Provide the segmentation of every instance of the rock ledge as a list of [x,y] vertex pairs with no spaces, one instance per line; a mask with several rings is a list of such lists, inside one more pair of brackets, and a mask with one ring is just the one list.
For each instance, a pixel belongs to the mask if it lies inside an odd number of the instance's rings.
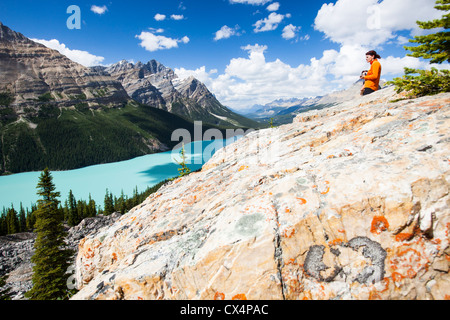
[[391,87],[370,95],[328,109],[300,114],[291,125],[254,132],[216,153],[201,171],[168,184],[109,228],[80,242],[76,273],[80,291],[73,299],[305,299],[448,299],[450,292],[449,259],[450,205],[449,187],[450,183],[450,94],[391,102],[398,97]]

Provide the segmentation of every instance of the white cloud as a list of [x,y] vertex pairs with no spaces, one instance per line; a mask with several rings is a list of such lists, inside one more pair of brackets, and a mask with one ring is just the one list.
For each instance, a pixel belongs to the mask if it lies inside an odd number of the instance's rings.
[[170,49],[174,48],[178,48],[178,44],[181,43],[187,44],[191,40],[186,36],[180,39],[175,39],[159,35],[155,35],[154,33],[150,32],[143,31],[140,35],[136,35],[136,39],[137,38],[141,40],[140,46],[148,51],[152,52],[160,50]]
[[[335,91],[347,89],[359,79],[360,72],[370,67],[365,60],[365,54],[370,48],[357,45],[344,45],[338,50],[325,50],[320,58],[313,57],[308,64],[301,64],[297,66],[292,66],[278,59],[271,61],[267,61],[265,53],[269,48],[265,45],[254,44],[240,48],[248,52],[248,57],[237,58],[231,59],[224,72],[220,74],[215,70],[207,71],[204,66],[194,70],[178,69],[174,70],[180,78],[195,77],[204,83],[218,99],[223,104],[238,110],[256,104],[264,104],[279,98],[283,98],[320,96]],[[427,63],[411,57],[396,57],[390,56],[381,60],[383,78],[403,74],[403,67],[421,68],[430,67]]]
[[214,69],[208,72],[207,73],[206,68],[207,67],[203,66],[195,70],[188,70],[184,68],[175,68],[174,70],[176,74],[180,79],[184,79],[188,78],[192,76],[194,77],[203,83],[209,88],[212,84],[211,76],[218,73],[217,69]]
[[[442,12],[434,9],[435,0],[341,0],[337,0],[332,3],[323,5],[315,20],[315,29],[324,33],[325,37],[339,44],[339,49],[324,50],[321,56],[311,58],[309,62],[297,66],[286,63],[279,59],[267,60],[266,53],[270,47],[258,44],[245,46],[240,49],[247,51],[248,56],[231,59],[223,72],[209,71],[203,66],[195,70],[175,69],[181,78],[194,76],[206,84],[211,91],[223,104],[239,110],[255,104],[264,104],[279,98],[306,97],[324,95],[334,91],[347,89],[358,80],[361,71],[370,67],[365,60],[365,52],[376,48],[382,54],[382,78],[389,80],[393,77],[402,75],[405,67],[427,69],[433,66],[442,69],[443,65],[431,65],[426,61],[406,56],[383,55],[382,45],[405,43],[407,39],[402,31],[409,31],[412,35],[420,33],[416,20],[426,21],[442,17]],[[254,26],[256,32],[275,30],[290,14],[283,15],[273,12],[266,18],[258,21]],[[308,40],[311,36],[298,37],[300,27],[289,24],[283,28],[283,38],[290,39]],[[217,39],[232,36],[231,28],[224,26],[221,33],[215,35]],[[233,3],[262,4],[264,1],[229,0]]]
[[101,15],[103,14],[108,10],[106,5],[102,6],[102,7],[94,5],[91,6],[91,11],[97,14]]
[[222,28],[215,33],[215,36],[214,40],[217,41],[223,39],[227,39],[235,35],[240,35],[238,31],[240,27],[238,25],[234,28],[231,28],[226,25],[225,24]]
[[149,28],[149,30],[153,33],[163,33],[165,30],[161,28],[155,29],[157,28]]
[[397,38],[397,42],[399,45],[403,45],[408,43],[409,41],[409,39],[405,37],[401,36],[398,36]]
[[178,9],[182,10],[186,10],[187,9],[183,2],[180,2],[179,7],[178,5]]
[[300,40],[305,41],[306,41],[310,39],[310,35],[309,34],[305,34],[307,35],[301,37]]
[[186,44],[190,42],[190,39],[186,36],[185,36],[181,39],[181,43],[182,41],[185,45]]
[[435,9],[434,10],[435,0],[385,0],[381,2],[377,0],[338,0],[336,3],[324,4],[319,11],[315,21],[315,29],[324,32],[326,37],[334,42],[342,44],[350,44],[367,45],[375,48],[397,37],[396,32],[402,30],[409,30],[413,33],[418,32],[417,20],[426,21],[442,17],[442,13]]
[[283,30],[282,37],[287,40],[288,40],[292,39],[296,37],[297,33],[300,29],[300,27],[295,26],[291,24],[290,24],[286,26],[285,27]]
[[70,59],[82,65],[87,67],[100,65],[104,60],[105,58],[100,56],[96,56],[86,51],[76,50],[72,50],[66,47],[66,45],[62,43],[55,39],[49,40],[33,39],[31,40],[44,45],[49,48],[57,51],[64,55]]
[[166,19],[166,15],[162,14],[159,14],[159,13],[155,15],[154,18],[156,21],[164,21]]
[[279,2],[275,2],[271,4],[266,8],[269,11],[278,11],[280,7],[280,3]]
[[172,16],[171,14],[171,19],[174,20],[182,20],[184,19],[184,15],[177,15],[173,14]]
[[231,1],[229,2],[233,4],[237,3],[242,4],[259,5],[265,5],[265,4],[270,2],[273,0],[228,0]]
[[267,17],[256,22],[253,26],[255,27],[254,31],[257,33],[260,32],[271,31],[277,29],[278,25],[283,21],[285,17],[290,17],[290,15],[284,15],[273,12]]

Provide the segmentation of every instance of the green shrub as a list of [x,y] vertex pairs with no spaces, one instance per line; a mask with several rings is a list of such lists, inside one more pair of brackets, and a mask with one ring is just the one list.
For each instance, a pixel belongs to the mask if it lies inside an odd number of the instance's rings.
[[9,106],[14,100],[14,98],[11,92],[7,91],[3,92],[0,92],[0,106]]
[[438,70],[435,68],[431,68],[431,70],[425,70],[405,68],[405,75],[401,78],[396,78],[386,84],[394,84],[398,94],[399,92],[405,91],[409,92],[411,96],[417,97],[436,94],[442,92],[450,92],[450,70]]
[[41,102],[48,102],[54,100],[55,100],[50,92],[48,92],[42,95],[38,96],[38,101]]

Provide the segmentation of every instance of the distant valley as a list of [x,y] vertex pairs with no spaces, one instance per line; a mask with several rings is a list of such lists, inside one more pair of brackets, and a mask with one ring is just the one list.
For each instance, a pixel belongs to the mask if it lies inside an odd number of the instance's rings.
[[256,121],[266,124],[271,122],[276,126],[291,123],[298,114],[312,110],[318,110],[330,107],[340,103],[354,99],[359,96],[362,85],[362,79],[354,83],[351,87],[346,90],[331,93],[327,95],[323,96],[308,98],[301,98],[279,99],[263,105],[255,105],[239,112],[244,116]]

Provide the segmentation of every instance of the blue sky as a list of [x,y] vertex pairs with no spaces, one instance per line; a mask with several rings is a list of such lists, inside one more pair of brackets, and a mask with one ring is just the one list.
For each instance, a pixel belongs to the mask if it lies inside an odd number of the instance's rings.
[[[358,79],[360,71],[367,68],[364,55],[367,50],[374,49],[381,53],[384,78],[389,79],[401,73],[404,66],[425,67],[427,62],[407,57],[403,46],[408,39],[421,32],[415,24],[415,20],[428,20],[439,17],[443,14],[433,8],[435,0],[336,0],[332,1],[242,0],[227,0],[101,1],[79,0],[25,1],[1,0],[0,5],[0,21],[8,27],[59,51],[84,65],[108,65],[124,59],[135,62],[154,59],[173,69],[181,78],[193,75],[206,84],[222,103],[236,109],[242,109],[256,103],[266,103],[279,98],[315,96],[346,88]],[[69,29],[66,22],[70,16],[66,10],[71,4],[80,7],[81,29]]]

